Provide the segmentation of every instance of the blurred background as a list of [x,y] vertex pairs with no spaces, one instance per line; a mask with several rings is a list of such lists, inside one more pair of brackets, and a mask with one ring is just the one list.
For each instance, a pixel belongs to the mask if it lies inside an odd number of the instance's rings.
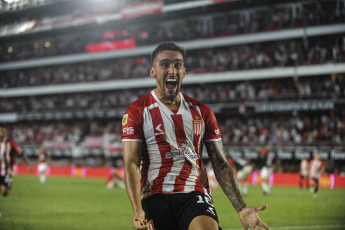
[[298,173],[301,158],[312,159],[317,152],[325,163],[325,173],[341,175],[345,173],[345,0],[302,0],[298,1],[250,0],[192,0],[188,1],[170,0],[114,0],[0,0],[0,123],[6,127],[11,138],[23,148],[31,160],[36,163],[40,146],[44,145],[51,155],[50,167],[78,166],[111,168],[122,166],[121,120],[125,110],[131,102],[151,91],[155,85],[155,80],[149,76],[150,53],[160,42],[172,40],[185,47],[187,51],[186,67],[188,72],[181,91],[205,103],[215,112],[221,132],[226,154],[248,159],[254,162],[259,161],[260,155],[257,148],[267,145],[275,156],[275,162],[272,168],[274,173]]

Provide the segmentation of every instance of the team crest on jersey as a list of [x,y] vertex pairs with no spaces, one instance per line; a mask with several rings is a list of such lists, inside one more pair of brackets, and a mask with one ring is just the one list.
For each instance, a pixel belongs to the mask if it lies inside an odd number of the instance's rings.
[[203,120],[199,120],[197,116],[195,120],[193,120],[193,131],[194,135],[200,135],[203,129]]
[[123,126],[127,124],[128,118],[128,114],[124,114],[122,121],[122,124]]

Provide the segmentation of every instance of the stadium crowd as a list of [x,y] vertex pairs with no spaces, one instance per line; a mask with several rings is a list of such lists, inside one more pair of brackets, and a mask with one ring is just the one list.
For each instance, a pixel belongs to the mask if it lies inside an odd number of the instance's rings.
[[[343,145],[345,142],[345,119],[344,114],[335,112],[324,113],[291,115],[287,114],[276,115],[273,117],[269,114],[258,116],[235,116],[219,117],[219,126],[222,134],[222,138],[225,145],[236,145],[243,146],[271,144],[307,146],[310,145],[328,146]],[[14,140],[19,143],[41,144],[45,141],[63,142],[67,142],[78,145],[84,143],[86,136],[103,136],[112,143],[115,142],[121,142],[121,124],[118,119],[102,121],[96,119],[92,120],[85,119],[83,120],[72,119],[67,121],[58,121],[50,122],[46,121],[38,122],[26,122],[11,124],[10,132]]]
[[[344,11],[339,4],[320,1],[311,3],[306,2],[289,5],[281,5],[275,8],[260,8],[253,10],[246,10],[235,13],[216,14],[208,17],[207,23],[204,16],[185,18],[182,20],[174,20],[163,22],[159,22],[159,24],[146,24],[142,25],[128,26],[124,29],[114,29],[113,25],[104,26],[104,31],[94,30],[89,30],[75,34],[59,35],[45,37],[41,36],[37,39],[27,39],[15,41],[5,41],[0,47],[1,56],[0,62],[7,62],[35,58],[68,54],[72,54],[85,52],[86,45],[107,41],[114,41],[128,39],[135,39],[136,46],[140,46],[157,43],[164,40],[185,41],[197,39],[245,34],[308,26],[323,25],[340,23],[344,23]],[[105,31],[112,31],[111,36],[107,36]]]
[[[286,114],[272,116],[271,114],[266,114],[261,116],[247,117],[240,116],[219,117],[218,122],[225,148],[236,150],[248,147],[254,147],[268,145],[277,147],[282,146],[287,147],[292,146],[309,147],[329,147],[342,146],[345,142],[345,118],[343,113],[324,113],[292,115]],[[121,123],[120,119],[106,120],[97,120],[93,119],[89,120],[84,119],[82,120],[77,120],[46,122],[21,122],[7,125],[10,131],[9,135],[19,144],[23,146],[37,146],[47,143],[53,144],[54,148],[62,148],[67,144],[73,148],[77,146],[82,147],[86,145],[86,139],[91,136],[98,137],[102,137],[103,141],[109,145],[106,146],[114,145],[121,142]],[[67,165],[102,166],[107,167],[111,167],[112,161],[122,157],[108,159],[103,154],[99,155],[87,154],[83,158],[67,157],[57,157],[53,156],[50,164],[62,166]],[[275,172],[298,172],[299,169],[298,160],[278,160],[271,169]],[[326,172],[331,173],[345,173],[345,168],[341,161],[337,162],[330,159],[326,161]]]
[[[217,48],[211,48],[199,50],[193,50],[189,52],[186,60],[187,72],[197,74],[209,72],[220,72],[238,70],[262,69],[278,67],[283,67],[331,63],[345,63],[345,40],[342,35],[335,36],[331,36],[312,38],[308,40],[309,46],[305,49],[305,43],[302,39],[253,44],[251,45],[241,45]],[[89,62],[28,69],[14,70],[3,71],[0,81],[1,88],[9,88],[72,83],[130,79],[135,78],[142,78],[149,77],[148,71],[150,64],[150,58],[147,54],[146,56],[115,59]]]
[[[289,78],[282,78],[270,80],[260,80],[228,82],[223,84],[191,85],[185,85],[182,89],[183,92],[207,104],[215,104],[257,102],[288,101],[315,100],[338,100],[345,99],[345,80],[343,75],[334,75],[332,76],[311,77]],[[3,112],[17,112],[22,113],[40,111],[71,111],[77,109],[82,110],[87,109],[96,110],[101,109],[122,108],[127,106],[139,97],[144,95],[150,91],[150,89],[121,89],[123,90],[101,91],[87,92],[81,93],[59,94],[42,96],[14,97],[9,98],[5,97],[0,97],[0,106]]]

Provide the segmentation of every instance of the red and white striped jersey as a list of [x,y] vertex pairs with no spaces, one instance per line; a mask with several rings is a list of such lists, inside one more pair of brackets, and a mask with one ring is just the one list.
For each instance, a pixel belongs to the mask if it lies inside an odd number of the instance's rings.
[[170,110],[158,99],[153,91],[131,104],[125,113],[122,122],[122,141],[138,141],[142,142],[141,168],[141,179],[142,199],[154,193],[185,193],[193,191],[199,191],[205,194],[208,194],[201,182],[200,176],[204,166],[201,159],[203,143],[207,141],[215,141],[221,138],[216,119],[212,110],[204,104],[181,93],[181,101],[179,109],[176,113]]
[[7,140],[5,141],[0,143],[0,176],[12,176],[12,169],[15,162],[15,156],[16,154],[19,155],[22,153],[22,149],[14,142],[11,140]]
[[45,150],[40,150],[39,152],[38,159],[38,163],[42,163],[46,162],[49,156],[50,156],[49,152],[48,152]]
[[306,159],[302,159],[300,165],[300,174],[303,176],[308,176],[309,172],[309,163]]
[[315,160],[315,159],[311,161],[310,166],[310,178],[315,178],[319,179],[321,175],[321,170],[323,167],[323,162],[320,160]]

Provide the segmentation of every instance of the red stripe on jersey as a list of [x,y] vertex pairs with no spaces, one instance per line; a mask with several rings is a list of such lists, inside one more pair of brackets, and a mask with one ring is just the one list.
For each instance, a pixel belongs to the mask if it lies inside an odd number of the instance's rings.
[[156,134],[157,131],[165,130],[164,125],[164,124],[160,111],[159,107],[155,107],[155,108],[150,109],[150,113],[155,134],[155,138],[160,152],[161,158],[161,164],[166,166],[164,167],[160,167],[159,172],[157,177],[153,182],[153,184],[151,189],[151,193],[162,192],[162,186],[165,178],[168,172],[170,172],[173,164],[173,158],[167,159],[165,156],[164,146],[161,145],[163,144],[167,144],[165,133],[157,135]]
[[183,122],[182,115],[180,114],[176,114],[178,115],[171,115],[172,120],[173,120],[175,131],[176,139],[178,147],[179,148],[181,147],[186,140],[186,136],[184,127]]
[[[192,166],[191,162],[190,162],[186,158],[183,166],[178,176],[175,180],[175,184],[173,192],[180,192],[184,190],[184,186],[186,185],[186,181],[189,176],[191,172]],[[183,122],[182,116],[183,115],[180,114],[176,115],[172,115],[171,117],[173,121],[174,125],[174,126],[178,148],[179,148],[187,141]]]

